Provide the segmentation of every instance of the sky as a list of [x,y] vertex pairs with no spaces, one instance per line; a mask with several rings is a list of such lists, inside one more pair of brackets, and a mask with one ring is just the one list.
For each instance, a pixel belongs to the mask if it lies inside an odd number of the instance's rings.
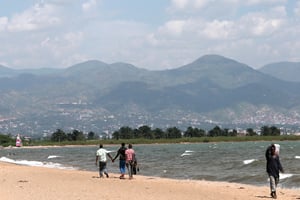
[[209,54],[218,54],[248,65],[256,69],[270,63],[283,61],[300,62],[300,0],[149,0],[145,1],[139,0],[0,0],[0,64],[14,69],[31,68],[65,68],[89,60],[98,60],[109,64],[117,62],[123,62],[132,64],[139,68],[151,70],[161,70],[177,68],[194,61],[202,56]]

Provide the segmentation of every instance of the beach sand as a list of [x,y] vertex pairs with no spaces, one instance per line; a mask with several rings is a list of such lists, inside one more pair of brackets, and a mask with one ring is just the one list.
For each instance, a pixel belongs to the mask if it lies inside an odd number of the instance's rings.
[[[93,200],[97,199],[108,200],[132,199],[139,200],[191,200],[195,199],[212,200],[256,200],[271,199],[268,185],[262,187],[233,183],[186,180],[177,180],[154,177],[148,177],[137,175],[132,180],[126,179],[121,181],[118,174],[110,174],[110,178],[98,178],[98,172],[94,172],[70,170],[52,169],[48,168],[23,166],[0,162],[0,199],[7,200]],[[295,199],[300,199],[300,194],[299,190],[294,190],[278,188],[277,194],[279,199],[286,200]]]

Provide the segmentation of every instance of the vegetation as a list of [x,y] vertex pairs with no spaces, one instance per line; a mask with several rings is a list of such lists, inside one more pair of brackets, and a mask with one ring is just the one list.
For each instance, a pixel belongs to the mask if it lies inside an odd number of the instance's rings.
[[[207,132],[202,129],[190,127],[183,131],[175,127],[168,128],[165,130],[158,128],[152,129],[148,126],[143,126],[134,129],[127,126],[123,126],[112,134],[112,138],[102,138],[101,143],[108,144],[118,144],[121,142],[137,144],[164,143],[180,143],[223,142],[259,141],[286,140],[300,140],[300,137],[291,135],[281,135],[280,129],[273,126],[265,126],[261,127],[260,134],[257,134],[252,128],[248,128],[245,133],[240,133],[236,130],[223,129],[217,126]],[[27,145],[94,145],[99,144],[99,136],[93,132],[89,132],[86,136],[82,131],[74,130],[69,133],[65,133],[62,129],[57,129],[51,136],[49,139],[41,141],[30,141]],[[3,146],[14,145],[14,139],[7,135],[0,135],[0,145]]]
[[15,141],[10,135],[4,135],[0,134],[0,146],[7,146],[12,145],[16,142]]

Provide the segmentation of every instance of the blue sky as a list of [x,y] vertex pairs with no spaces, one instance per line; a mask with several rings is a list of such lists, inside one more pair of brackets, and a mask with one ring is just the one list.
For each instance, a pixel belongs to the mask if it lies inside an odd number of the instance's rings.
[[149,1],[133,0],[12,0],[0,0],[0,64],[17,69],[50,67],[61,68],[70,66],[91,59],[96,59],[107,63],[122,62],[130,63],[140,68],[145,68],[151,70],[159,70],[176,68],[193,61],[206,54],[218,54],[246,64],[254,68],[258,68],[266,64],[282,61],[300,62],[300,0],[153,0]]

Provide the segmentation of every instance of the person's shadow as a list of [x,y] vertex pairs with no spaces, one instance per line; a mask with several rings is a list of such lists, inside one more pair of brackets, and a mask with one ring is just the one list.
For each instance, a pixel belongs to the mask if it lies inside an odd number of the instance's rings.
[[255,197],[263,199],[268,199],[273,197],[267,196],[255,196]]
[[[268,196],[255,196],[255,197],[263,199],[267,199],[271,198],[272,200],[272,197]],[[295,198],[298,199],[300,199],[300,197]]]

